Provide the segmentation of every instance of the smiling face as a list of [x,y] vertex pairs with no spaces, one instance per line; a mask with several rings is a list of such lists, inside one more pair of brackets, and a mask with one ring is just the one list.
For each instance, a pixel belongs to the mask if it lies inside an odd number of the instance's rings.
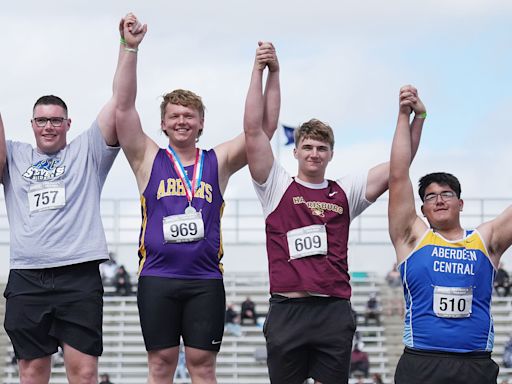
[[298,161],[298,177],[304,181],[314,183],[321,183],[324,179],[326,168],[333,156],[333,152],[329,144],[329,143],[309,138],[303,138],[294,149],[294,156]]
[[[39,104],[34,107],[33,113],[33,117],[31,122],[35,137],[38,150],[43,153],[48,154],[56,153],[57,152],[65,147],[67,143],[67,133],[70,127],[71,120],[67,118],[67,114],[65,110],[62,106],[51,104]],[[42,121],[42,118],[51,119],[53,118],[56,121],[61,121],[60,126],[54,126],[49,119],[43,126],[39,126],[36,122],[38,120]]]
[[172,104],[168,103],[165,108],[165,112],[161,124],[162,131],[169,137],[169,140],[172,145],[183,146],[194,146],[203,129],[204,120],[197,109],[177,104]]
[[431,227],[435,229],[451,229],[460,226],[460,213],[463,207],[463,200],[457,197],[457,193],[446,184],[441,184],[433,182],[425,188],[424,203],[421,208],[422,212],[427,219]]

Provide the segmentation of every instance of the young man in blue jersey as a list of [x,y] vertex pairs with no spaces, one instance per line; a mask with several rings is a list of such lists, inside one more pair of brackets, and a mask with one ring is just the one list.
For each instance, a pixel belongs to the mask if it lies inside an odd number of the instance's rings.
[[409,174],[411,158],[411,133],[409,129],[410,114],[414,110],[416,119],[426,117],[425,108],[413,86],[405,86],[400,90],[398,122],[392,146],[389,185],[389,233],[395,249],[404,288],[406,307],[404,333],[405,350],[396,368],[395,379],[396,384],[437,384],[442,383],[459,384],[495,384],[499,368],[491,358],[494,332],[490,308],[494,277],[501,256],[512,243],[512,207],[508,208],[496,218],[480,225],[474,230],[463,230],[460,221],[460,213],[464,206],[459,181],[451,174],[441,172],[429,174],[420,179],[419,194],[423,203],[421,210],[428,223],[416,214],[413,189]]

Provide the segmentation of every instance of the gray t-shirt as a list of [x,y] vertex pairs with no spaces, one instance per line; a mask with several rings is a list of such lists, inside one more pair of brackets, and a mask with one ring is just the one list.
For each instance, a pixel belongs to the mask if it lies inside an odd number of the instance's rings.
[[7,140],[7,163],[4,169],[3,180],[7,212],[10,226],[10,269],[37,269],[64,266],[95,260],[109,259],[105,235],[100,214],[100,194],[107,175],[119,151],[119,147],[109,147],[105,142],[96,120],[89,129],[80,135],[59,152],[51,155],[43,154],[29,144]]

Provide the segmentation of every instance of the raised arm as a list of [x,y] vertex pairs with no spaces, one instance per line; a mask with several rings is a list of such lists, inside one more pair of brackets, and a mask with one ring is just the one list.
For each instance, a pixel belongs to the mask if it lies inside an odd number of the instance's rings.
[[[108,102],[103,107],[100,111],[97,117],[97,121],[104,139],[108,146],[118,146],[118,141],[115,122],[117,121],[115,116],[116,110],[117,90],[118,92],[117,86],[119,75],[119,69],[123,53],[123,45],[121,45],[119,50],[116,70],[114,75],[112,96]],[[122,27],[123,19],[119,28],[122,36]]]
[[264,93],[263,129],[269,139],[272,139],[278,125],[281,101],[280,84],[279,74],[280,68],[278,59],[273,44],[260,42],[258,44],[261,49],[257,51],[257,55],[259,55],[262,62],[266,62],[268,70],[267,78]]
[[[397,125],[392,145],[390,162],[389,185],[389,198],[388,215],[390,236],[396,251],[399,263],[409,254],[417,239],[428,226],[416,215],[414,193],[409,174],[410,165],[418,145],[421,132],[422,123],[420,115],[424,113],[424,107],[417,95],[416,89],[410,86],[403,86],[400,91],[400,105]],[[409,123],[410,114],[413,109],[418,116],[413,122],[411,127]],[[419,129],[419,132],[414,132],[414,129]],[[413,138],[418,141],[413,143]]]
[[512,245],[512,206],[510,206],[494,219],[483,224],[478,227],[479,232],[481,233],[487,245],[489,253],[494,265],[497,267],[502,254]]
[[[279,64],[277,58],[276,52],[272,44],[268,42],[259,42],[254,63],[249,91],[246,101],[244,124],[247,118],[252,121],[256,121],[267,142],[271,155],[270,139],[277,128],[277,124],[279,116],[280,102]],[[217,155],[224,166],[219,166],[221,190],[224,190],[227,181],[232,174],[247,164],[246,143],[247,135],[241,134],[232,140],[217,146],[215,149]],[[265,91],[263,95],[262,86],[263,72],[266,66],[269,68]],[[251,116],[252,104],[255,104],[255,111],[257,116]],[[247,115],[249,109],[249,118]]]
[[4,182],[3,181],[3,175],[6,162],[7,154],[5,135],[4,127],[2,118],[0,113],[0,183]]
[[[272,55],[273,47],[269,49],[263,44],[259,44],[257,51],[245,104],[244,125],[247,158],[251,175],[254,180],[260,184],[264,183],[267,179],[273,163],[274,159],[270,142],[270,138],[264,127],[268,121],[269,112],[271,108],[275,108],[275,106],[268,107],[268,91],[266,99],[262,92],[262,80],[264,68],[267,64],[269,55]],[[272,112],[278,117],[279,113],[279,105],[277,105],[277,111]],[[270,76],[278,74],[278,71],[269,73],[268,83]],[[277,86],[279,89],[279,83],[277,78]],[[277,126],[277,117],[275,122]]]
[[125,44],[122,44],[121,51],[121,55],[117,81],[118,92],[116,114],[116,128],[120,144],[136,177],[139,188],[141,192],[145,189],[149,176],[149,168],[145,166],[145,162],[152,161],[159,147],[143,132],[138,112],[135,107],[135,102],[137,90],[137,77],[136,73],[138,52],[139,46],[142,41],[147,30],[147,26],[139,23],[133,14],[128,14],[122,22],[122,31]]
[[[374,201],[388,189],[388,185],[390,168],[390,162],[382,163],[369,170],[366,192],[366,198],[370,201]],[[423,125],[426,115],[426,111],[424,106],[420,99],[417,96],[417,91],[414,87],[406,86],[411,88],[402,87],[414,93],[415,101],[411,106],[411,107],[415,114],[411,124],[410,123],[411,139],[411,164],[417,152],[419,146]]]

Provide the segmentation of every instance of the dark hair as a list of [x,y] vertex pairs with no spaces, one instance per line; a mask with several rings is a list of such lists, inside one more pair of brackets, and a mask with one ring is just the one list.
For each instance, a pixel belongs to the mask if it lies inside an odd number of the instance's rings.
[[53,95],[47,95],[40,97],[35,103],[33,108],[33,112],[35,110],[36,106],[41,105],[54,105],[61,106],[64,110],[67,118],[68,110],[67,106],[65,103],[60,97]]
[[426,188],[432,183],[436,183],[440,185],[446,185],[452,189],[456,194],[459,199],[461,195],[461,188],[459,180],[453,175],[449,173],[443,172],[437,172],[435,173],[431,173],[424,176],[419,180],[419,188],[418,192],[421,200],[424,201],[425,193]]

